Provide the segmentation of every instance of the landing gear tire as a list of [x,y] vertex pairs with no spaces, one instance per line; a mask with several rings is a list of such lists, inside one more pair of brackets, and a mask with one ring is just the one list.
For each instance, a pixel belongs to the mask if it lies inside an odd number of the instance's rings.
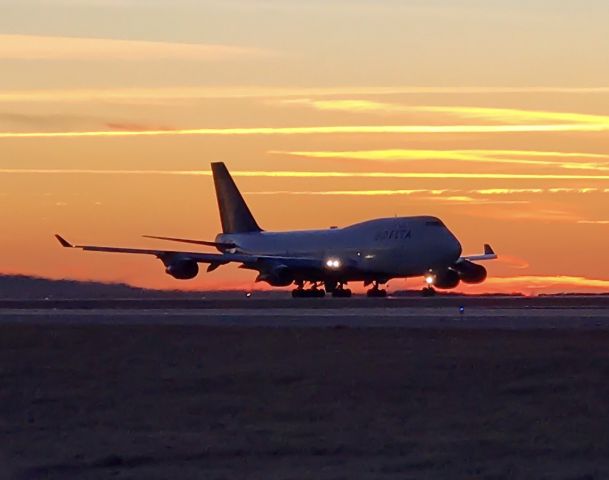
[[332,292],[332,296],[335,298],[349,298],[352,296],[352,292],[350,289],[338,288],[340,289],[336,289]]
[[319,289],[315,288],[313,289],[296,289],[292,290],[292,298],[321,298],[325,297],[325,289]]
[[387,296],[387,292],[385,289],[381,289],[377,288],[373,288],[368,290],[366,295],[370,298],[384,298]]
[[433,287],[429,286],[422,289],[422,296],[427,297],[432,297],[436,295],[436,291]]

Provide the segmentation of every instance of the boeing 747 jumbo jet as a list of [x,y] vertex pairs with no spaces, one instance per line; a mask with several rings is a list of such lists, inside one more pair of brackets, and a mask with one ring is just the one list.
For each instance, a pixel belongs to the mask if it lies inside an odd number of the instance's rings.
[[177,279],[192,279],[198,275],[200,263],[208,264],[207,272],[232,262],[239,263],[241,268],[258,271],[256,282],[262,281],[277,287],[295,285],[292,297],[323,297],[327,291],[335,297],[350,297],[352,291],[346,287],[348,282],[363,281],[365,286],[372,286],[367,292],[368,297],[384,297],[387,293],[381,286],[391,279],[423,276],[427,285],[423,290],[423,294],[433,294],[434,288],[449,289],[457,287],[459,283],[481,283],[486,279],[487,271],[483,266],[473,262],[495,259],[496,255],[489,245],[485,245],[483,254],[461,257],[462,249],[458,240],[438,218],[427,216],[402,217],[373,219],[345,227],[319,230],[274,232],[263,231],[258,225],[224,164],[211,164],[223,233],[217,235],[214,241],[152,236],[146,238],[191,244],[216,248],[221,253],[209,253],[154,249],[144,249],[83,245],[73,245],[60,236],[55,236],[63,247],[81,249],[85,251],[151,255],[163,261],[166,273]]

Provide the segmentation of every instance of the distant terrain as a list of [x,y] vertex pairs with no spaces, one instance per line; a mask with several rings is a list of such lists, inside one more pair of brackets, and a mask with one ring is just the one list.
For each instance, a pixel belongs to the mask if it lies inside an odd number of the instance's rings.
[[[122,283],[107,283],[88,281],[66,280],[60,280],[18,275],[0,275],[0,299],[16,299],[20,300],[39,299],[115,299],[119,298],[132,299],[197,299],[206,298],[219,299],[245,295],[245,290],[207,290],[193,291],[171,290],[158,290],[135,287]],[[267,291],[254,291],[255,297],[272,298],[283,298],[290,294],[284,290],[271,290]]]
[[56,280],[26,276],[12,275],[0,275],[0,299],[46,299],[97,298],[172,298],[176,297],[191,298],[199,298],[207,292],[195,292],[152,290],[135,287],[120,283],[112,283],[90,282],[70,280]]

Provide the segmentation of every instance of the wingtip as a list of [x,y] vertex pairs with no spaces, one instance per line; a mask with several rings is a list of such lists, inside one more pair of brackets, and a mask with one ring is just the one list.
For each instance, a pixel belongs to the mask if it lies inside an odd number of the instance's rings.
[[59,234],[55,234],[55,238],[58,240],[62,247],[67,248],[73,248],[73,245],[66,240],[61,236]]
[[491,244],[484,244],[484,254],[487,255],[495,255],[495,253],[493,249],[490,245]]

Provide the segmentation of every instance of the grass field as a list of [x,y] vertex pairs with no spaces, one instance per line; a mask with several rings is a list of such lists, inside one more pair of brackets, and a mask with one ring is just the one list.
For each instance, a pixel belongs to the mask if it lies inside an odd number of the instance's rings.
[[384,479],[598,479],[609,478],[609,332],[545,331],[513,332],[487,331],[327,328],[292,329],[176,327],[164,326],[1,326],[0,337],[0,478],[33,479],[100,478],[159,479],[353,479],[357,478]]

